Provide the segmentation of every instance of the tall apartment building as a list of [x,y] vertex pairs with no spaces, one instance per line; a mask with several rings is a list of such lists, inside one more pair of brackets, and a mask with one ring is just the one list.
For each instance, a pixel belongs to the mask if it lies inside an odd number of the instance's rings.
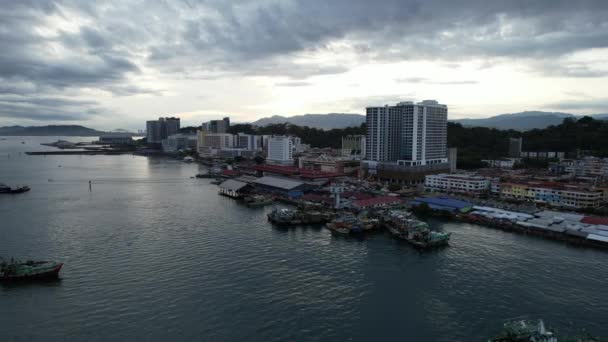
[[180,128],[180,119],[175,117],[170,117],[162,118],[162,117],[157,120],[146,121],[147,134],[146,135],[148,145],[149,144],[156,144],[160,145],[163,139],[167,139],[168,136],[178,133]]
[[230,117],[226,117],[221,120],[212,120],[208,122],[202,124],[202,130],[211,133],[227,133],[228,130],[230,126]]
[[408,102],[401,102],[394,106],[372,107],[366,108],[367,133],[366,138],[366,159],[381,162],[395,162],[400,165],[407,166],[420,166],[447,163],[447,117],[448,107],[433,100],[427,100],[418,103]]
[[342,156],[347,157],[353,157],[364,158],[366,151],[366,137],[363,135],[350,135],[342,137]]
[[293,141],[292,137],[286,136],[273,136],[268,139],[267,163],[270,164],[288,165],[292,165],[294,161],[293,156],[294,149],[293,148]]

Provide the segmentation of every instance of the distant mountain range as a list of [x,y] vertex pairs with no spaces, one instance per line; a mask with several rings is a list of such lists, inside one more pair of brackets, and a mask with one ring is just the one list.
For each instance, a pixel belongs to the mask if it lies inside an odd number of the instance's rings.
[[[465,126],[473,127],[473,126],[494,128],[501,129],[511,129],[523,131],[537,128],[541,129],[553,125],[561,124],[564,118],[578,118],[583,117],[569,113],[534,111],[526,111],[521,113],[503,114],[481,119],[467,119],[449,120],[452,122],[460,123]],[[346,114],[333,113],[329,114],[308,114],[289,117],[281,116],[273,116],[260,119],[251,124],[261,126],[271,124],[288,123],[300,126],[306,126],[324,129],[343,128],[348,127],[359,126],[365,122],[365,115],[357,114]],[[608,113],[589,115],[597,119],[608,119]]]
[[359,126],[365,122],[365,116],[360,114],[349,114],[332,113],[328,114],[311,114],[299,115],[288,117],[275,115],[270,117],[260,119],[250,124],[258,126],[265,126],[271,124],[289,123],[295,125],[326,129],[341,128]]
[[[107,132],[100,131],[82,126],[78,125],[51,125],[47,126],[14,126],[0,127],[0,136],[98,136],[107,133]],[[124,130],[118,130],[122,133],[129,133]],[[132,135],[136,134],[131,133]]]
[[[519,112],[521,113],[504,114],[481,119],[468,119],[450,120],[453,122],[459,123],[464,126],[475,127],[485,127],[501,129],[511,129],[523,131],[528,130],[545,128],[551,125],[560,125],[565,118],[575,118],[577,119],[583,117],[568,113],[554,112],[531,111]],[[594,114],[590,116],[596,119],[608,119],[608,113],[603,114]]]

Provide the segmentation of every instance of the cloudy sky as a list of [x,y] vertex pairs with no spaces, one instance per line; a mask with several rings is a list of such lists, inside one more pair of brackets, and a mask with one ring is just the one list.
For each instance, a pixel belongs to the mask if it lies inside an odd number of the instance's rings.
[[406,100],[435,99],[450,106],[450,118],[477,117],[527,110],[552,110],[584,114],[608,111],[608,1],[604,0],[416,0],[208,0],[100,1],[0,0],[0,126],[13,124],[36,125],[63,123],[81,124],[102,129],[143,129],[145,119],[177,114],[188,125],[228,115],[235,121],[250,121],[265,116],[331,112],[364,113],[364,107]]

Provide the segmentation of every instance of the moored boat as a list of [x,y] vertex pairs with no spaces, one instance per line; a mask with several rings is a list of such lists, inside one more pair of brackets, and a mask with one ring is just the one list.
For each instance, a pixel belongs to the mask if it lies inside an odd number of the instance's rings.
[[245,200],[245,204],[249,207],[257,207],[269,205],[273,203],[273,199],[270,197],[265,196],[261,195],[253,195],[255,196],[246,197]]
[[24,186],[12,187],[5,184],[0,183],[0,193],[13,194],[26,192],[30,190],[30,186]]
[[51,278],[56,278],[64,264],[51,261],[35,261],[29,260],[25,262],[22,262],[11,260],[11,263],[5,262],[0,263],[0,281],[8,281],[29,280]]

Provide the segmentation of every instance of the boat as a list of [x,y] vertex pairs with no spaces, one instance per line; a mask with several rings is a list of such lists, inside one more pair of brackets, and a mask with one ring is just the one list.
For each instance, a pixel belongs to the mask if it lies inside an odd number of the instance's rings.
[[427,223],[415,219],[408,213],[404,213],[400,211],[394,211],[389,213],[384,217],[385,225],[391,234],[395,237],[404,240],[417,247],[422,248],[429,248],[448,245],[451,233],[431,231]]
[[215,178],[219,176],[217,174],[205,173],[200,173],[195,175],[196,178]]
[[0,265],[0,281],[7,281],[30,280],[38,279],[57,278],[64,263],[60,263],[51,261],[35,261],[29,260],[25,262],[21,262],[13,260],[12,259],[10,263],[3,261]]
[[0,193],[13,194],[26,192],[31,190],[29,186],[22,186],[12,187],[2,183],[0,183]]
[[281,209],[274,208],[272,212],[267,215],[270,222],[277,225],[293,225],[303,223],[297,217],[297,211],[285,208]]
[[224,181],[221,179],[218,178],[214,179],[214,180],[209,183],[211,184],[218,185],[222,183]]
[[488,340],[488,342],[555,342],[560,341],[583,342],[600,342],[599,338],[591,336],[588,332],[583,332],[583,334],[578,336],[558,337],[556,333],[546,328],[543,320],[515,319],[506,321],[503,325],[503,330],[498,336]]
[[253,195],[255,196],[250,196],[245,198],[245,204],[249,207],[257,207],[269,205],[273,203],[273,199],[269,197],[261,195]]
[[194,162],[194,161],[193,157],[189,156],[187,156],[183,158],[183,162],[190,163]]

